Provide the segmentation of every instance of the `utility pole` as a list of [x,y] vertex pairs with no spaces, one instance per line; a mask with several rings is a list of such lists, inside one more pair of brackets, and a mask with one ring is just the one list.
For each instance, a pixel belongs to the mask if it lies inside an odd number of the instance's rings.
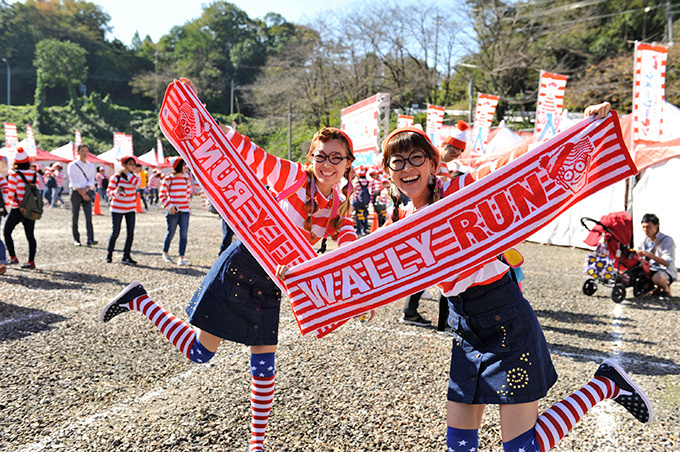
[[234,111],[234,81],[232,78],[231,82],[231,86],[230,105],[230,115],[233,115]]
[[667,0],[666,8],[667,28],[667,41],[668,45],[673,44],[673,25],[671,9],[671,0]]
[[469,78],[468,83],[468,105],[469,109],[468,114],[468,124],[472,124],[472,117],[473,95],[473,85],[472,78]]
[[11,103],[11,72],[10,65],[7,59],[3,58],[2,57],[2,61],[4,61],[7,67],[7,105],[9,106]]
[[289,102],[288,123],[288,160],[292,162],[292,102]]

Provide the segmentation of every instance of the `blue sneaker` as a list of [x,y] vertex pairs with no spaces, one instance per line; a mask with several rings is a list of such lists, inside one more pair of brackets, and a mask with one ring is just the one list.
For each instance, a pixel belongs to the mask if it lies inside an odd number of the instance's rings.
[[146,294],[146,292],[142,285],[138,282],[133,282],[124,289],[103,308],[100,314],[100,320],[103,322],[108,322],[114,317],[122,313],[130,311],[128,304],[133,300],[138,297]]
[[612,360],[605,360],[599,367],[594,376],[601,376],[613,381],[622,392],[613,400],[624,407],[628,411],[639,421],[643,423],[651,423],[653,419],[653,408],[650,400],[641,388],[635,384],[619,364]]

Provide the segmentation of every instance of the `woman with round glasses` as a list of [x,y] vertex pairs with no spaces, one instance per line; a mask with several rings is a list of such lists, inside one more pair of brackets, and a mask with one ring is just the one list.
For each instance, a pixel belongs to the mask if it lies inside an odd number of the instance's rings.
[[[499,404],[501,435],[505,452],[546,452],[556,445],[591,407],[608,398],[622,405],[642,423],[651,422],[653,415],[651,403],[644,393],[615,362],[606,361],[601,364],[592,380],[569,397],[554,405],[539,417],[537,405],[557,379],[546,341],[534,311],[508,274],[509,267],[495,259],[454,278],[437,284],[449,305],[449,324],[454,332],[447,399],[447,445],[451,451],[465,445],[465,450],[478,450],[478,429],[480,429],[485,404]],[[409,214],[425,207],[471,183],[478,177],[474,174],[460,176],[444,184],[435,176],[441,160],[439,154],[422,130],[410,127],[395,130],[383,141],[383,165],[392,182],[393,198],[399,191],[410,197],[412,202]],[[602,119],[609,111],[609,103],[586,108],[586,115],[595,114]]]
[[[196,291],[186,310],[193,328],[163,309],[153,301],[139,283],[132,283],[103,308],[100,318],[105,322],[122,312],[133,310],[139,311],[152,321],[173,345],[189,359],[197,363],[205,363],[211,360],[223,339],[251,346],[250,364],[252,401],[251,408],[252,419],[249,452],[262,451],[264,437],[273,400],[275,380],[275,353],[277,348],[281,292],[240,240],[236,240],[221,254]],[[341,246],[355,240],[356,236],[350,213],[349,197],[351,164],[354,159],[352,143],[347,135],[339,129],[324,127],[314,135],[308,155],[310,166],[288,161],[269,154],[232,129],[221,126],[230,140],[262,182],[278,194],[277,199],[281,207],[312,244],[322,242],[321,249],[325,248],[326,239],[330,237]],[[182,79],[195,90],[190,80]],[[286,271],[283,265],[278,271]]]

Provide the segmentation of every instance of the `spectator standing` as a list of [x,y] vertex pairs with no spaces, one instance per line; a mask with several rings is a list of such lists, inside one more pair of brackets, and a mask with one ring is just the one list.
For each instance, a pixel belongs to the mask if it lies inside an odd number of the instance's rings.
[[68,164],[67,170],[71,191],[70,197],[72,216],[72,233],[75,246],[81,246],[80,235],[78,228],[79,214],[81,205],[85,216],[87,236],[87,246],[95,245],[98,243],[94,238],[94,231],[92,221],[92,212],[95,184],[96,170],[93,164],[87,161],[89,153],[89,147],[84,144],[80,144],[77,149],[79,158]]
[[46,206],[51,208],[53,194],[53,190],[57,187],[55,177],[54,179],[53,169],[50,167],[46,167],[44,174],[45,180],[45,185],[44,196],[46,200]]
[[148,182],[149,196],[149,203],[151,207],[158,203],[159,199],[159,190],[161,179],[158,169],[154,169],[150,177]]
[[353,205],[355,213],[355,223],[356,233],[358,237],[368,234],[370,231],[368,227],[368,209],[371,202],[371,182],[366,178],[367,172],[365,168],[360,167],[357,171],[357,177],[353,183]]
[[159,198],[166,211],[167,230],[163,246],[162,255],[165,262],[174,263],[168,253],[172,239],[178,226],[180,230],[179,247],[179,256],[177,261],[177,265],[184,266],[190,265],[190,262],[185,259],[185,254],[187,242],[189,221],[191,209],[190,204],[192,185],[190,178],[186,173],[188,168],[182,158],[175,158],[172,164],[173,168],[173,172],[163,180],[160,189]]
[[9,172],[8,179],[8,197],[10,210],[8,216],[4,229],[4,235],[7,251],[9,254],[9,264],[18,264],[18,259],[16,255],[12,234],[15,227],[20,223],[23,225],[24,230],[29,246],[29,254],[27,262],[21,265],[21,268],[30,269],[35,269],[35,259],[37,248],[37,244],[34,233],[35,221],[24,217],[20,210],[20,205],[26,193],[26,185],[24,177],[28,183],[34,183],[37,179],[35,171],[31,170],[29,158],[23,148],[19,147],[15,156],[13,170]]
[[133,156],[125,156],[121,162],[123,167],[111,178],[107,190],[108,195],[111,200],[110,207],[112,218],[112,233],[109,239],[107,249],[106,262],[111,263],[116,240],[120,232],[122,219],[125,218],[126,224],[126,239],[123,252],[123,257],[121,263],[128,265],[135,265],[138,263],[131,258],[131,249],[134,238],[134,232],[136,216],[136,191],[140,185],[139,177],[134,172],[137,159]]
[[145,195],[145,191],[147,183],[148,172],[142,168],[141,164],[137,163],[135,167],[135,171],[137,175],[140,179],[140,187],[135,191],[139,194],[144,206],[144,210],[148,211],[148,207]]
[[63,186],[65,180],[65,176],[62,170],[63,169],[61,164],[57,162],[58,163],[53,164],[53,176],[55,180],[55,185],[52,191],[52,197],[50,207],[58,207],[57,205],[58,201],[63,207],[64,203],[61,197]]
[[[6,209],[7,201],[6,197],[9,189],[7,181],[4,176],[0,173],[0,227],[1,225],[3,217],[7,216],[7,211]],[[6,271],[7,260],[6,255],[6,248],[3,241],[0,238],[0,275],[4,274]]]
[[102,164],[99,169],[95,178],[96,185],[100,198],[100,202],[108,204],[108,197],[106,193],[108,186],[108,178],[106,174],[106,169]]

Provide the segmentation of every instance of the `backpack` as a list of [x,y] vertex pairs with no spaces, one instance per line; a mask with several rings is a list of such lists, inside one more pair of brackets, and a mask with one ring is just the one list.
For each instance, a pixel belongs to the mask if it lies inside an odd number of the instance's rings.
[[34,172],[34,178],[32,183],[28,183],[26,177],[19,170],[17,172],[23,180],[25,185],[25,191],[24,196],[19,206],[20,211],[25,218],[33,221],[40,219],[43,213],[43,199],[36,185],[37,176]]
[[109,183],[109,179],[105,177],[104,177],[101,182],[101,186],[105,191],[108,187]]
[[56,179],[51,175],[50,175],[46,183],[46,187],[50,189],[58,188],[57,187]]
[[359,190],[357,196],[357,204],[366,206],[371,203],[371,198],[370,193],[368,187],[368,180],[365,185],[361,182],[363,181],[359,181]]

